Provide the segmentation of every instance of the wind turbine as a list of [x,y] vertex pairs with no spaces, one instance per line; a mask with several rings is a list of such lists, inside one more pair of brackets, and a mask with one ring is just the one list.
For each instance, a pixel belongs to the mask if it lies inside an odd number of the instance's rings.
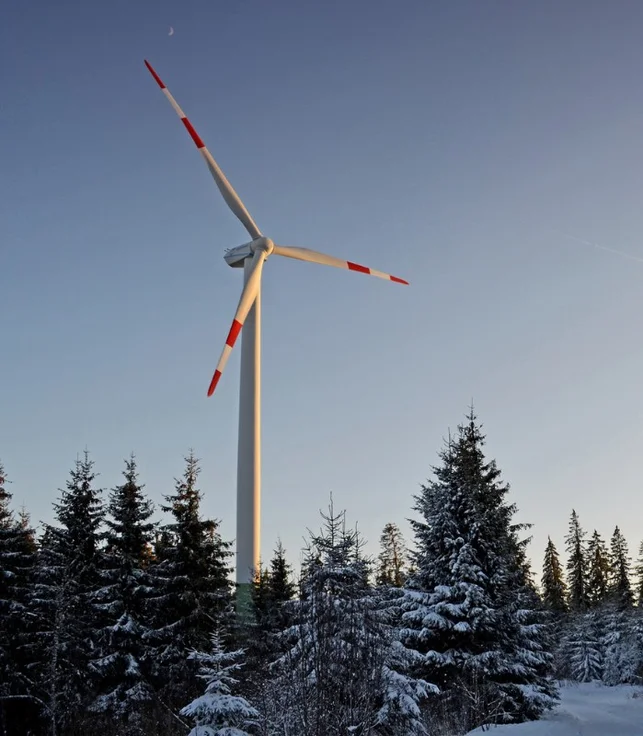
[[237,339],[243,327],[241,355],[237,483],[237,508],[236,575],[239,599],[248,600],[251,582],[260,562],[260,472],[261,468],[260,435],[260,394],[261,364],[260,355],[261,279],[263,266],[269,255],[278,255],[299,260],[346,269],[407,285],[407,281],[367,267],[305,248],[280,246],[262,234],[235,191],[197,133],[187,117],[149,62],[145,61],[146,66],[181,120],[205,161],[225,201],[253,239],[249,242],[226,251],[224,258],[231,267],[244,268],[244,286],[234,318],[208,390],[208,397],[213,394]]

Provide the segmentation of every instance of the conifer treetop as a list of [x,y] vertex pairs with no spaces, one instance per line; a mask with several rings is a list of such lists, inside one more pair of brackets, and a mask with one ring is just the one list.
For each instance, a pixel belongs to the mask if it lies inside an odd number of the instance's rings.
[[180,710],[180,715],[193,718],[197,726],[190,732],[190,736],[247,736],[249,728],[255,726],[260,717],[259,712],[244,698],[233,693],[238,683],[238,678],[234,676],[242,667],[240,661],[244,653],[243,649],[230,652],[226,651],[223,645],[221,632],[217,627],[211,637],[211,648],[209,652],[190,651],[189,659],[197,661],[200,666],[199,677],[207,683],[205,693]]
[[407,552],[404,538],[397,524],[390,522],[384,526],[380,539],[380,545],[381,551],[379,555],[376,581],[378,585],[400,588],[405,582],[407,575]]
[[543,572],[541,582],[544,602],[553,612],[562,613],[567,610],[566,595],[567,597],[567,590],[557,550],[552,540],[549,536],[548,538],[543,565]]
[[587,593],[587,562],[586,533],[582,528],[576,512],[573,508],[570,520],[568,534],[565,539],[568,556],[567,569],[568,603],[571,611],[583,611],[587,609],[589,604]]
[[133,452],[125,462],[125,468],[122,472],[125,482],[112,490],[109,499],[108,511],[110,516],[106,520],[107,531],[106,536],[108,549],[123,558],[128,559],[131,563],[144,565],[149,562],[151,541],[156,524],[149,521],[154,511],[152,502],[144,496],[143,490],[145,486],[139,483],[135,456]]
[[643,609],[643,541],[641,541],[639,548],[639,556],[637,561],[635,570],[637,579],[636,582],[636,602],[638,606]]
[[296,591],[296,587],[292,578],[292,569],[286,558],[286,552],[280,539],[278,539],[277,545],[270,561],[268,579],[269,579],[270,595],[273,603],[282,603],[292,599]]
[[6,477],[4,468],[2,463],[0,461],[0,530],[7,530],[13,528],[15,521],[10,505],[12,494],[7,490],[6,486],[9,482]]
[[602,538],[595,529],[587,545],[587,599],[589,607],[597,607],[603,604],[607,600],[610,577],[610,563],[607,548]]
[[619,607],[625,608],[629,608],[633,605],[634,599],[630,579],[631,560],[629,556],[627,542],[624,537],[618,526],[616,526],[611,539],[610,546],[610,561],[611,565],[610,594],[611,598],[616,602]]

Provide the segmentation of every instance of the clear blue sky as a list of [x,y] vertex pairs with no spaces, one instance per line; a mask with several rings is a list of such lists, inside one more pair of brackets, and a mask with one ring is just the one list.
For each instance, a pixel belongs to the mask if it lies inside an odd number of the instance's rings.
[[142,63],[149,58],[201,134],[263,231],[282,244],[309,246],[409,278],[409,288],[346,272],[273,258],[264,269],[264,395],[263,553],[268,556],[279,534],[295,560],[307,527],[315,528],[330,491],[376,549],[381,527],[391,519],[405,526],[418,485],[427,478],[448,428],[460,422],[472,398],[523,519],[535,523],[532,557],[539,566],[548,533],[561,546],[572,506],[585,526],[609,536],[618,522],[634,550],[643,534],[643,263],[572,239],[567,234],[643,258],[643,4],[640,0],[556,2],[384,0],[234,0],[71,2],[5,2],[0,13],[0,337],[0,451],[18,504],[26,504],[35,521],[46,520],[78,452],[89,447],[105,488],[119,482],[124,457],[135,450],[146,489],[156,502],[170,492],[190,446],[202,460],[204,512],[222,519],[224,536],[234,537],[239,353],[233,356],[214,399],[204,396],[241,289],[241,273],[224,264],[223,250],[246,241],[245,231],[225,206],[192,142]]

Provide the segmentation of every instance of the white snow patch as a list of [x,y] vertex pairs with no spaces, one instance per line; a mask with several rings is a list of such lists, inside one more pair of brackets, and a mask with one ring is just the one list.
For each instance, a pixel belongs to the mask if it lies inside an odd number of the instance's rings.
[[643,736],[643,689],[628,685],[622,685],[609,687],[596,682],[588,683],[562,685],[560,689],[560,704],[541,720],[527,723],[491,727],[484,731],[480,727],[469,734],[486,734],[501,736]]

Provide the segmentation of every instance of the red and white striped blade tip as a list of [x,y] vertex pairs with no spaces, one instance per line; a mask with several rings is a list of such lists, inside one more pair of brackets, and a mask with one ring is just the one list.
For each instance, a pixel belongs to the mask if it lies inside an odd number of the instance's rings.
[[346,261],[346,266],[349,270],[389,280],[393,282],[405,285],[409,285],[409,282],[398,277],[350,261]]
[[[348,261],[348,269],[354,271],[362,273],[369,275],[374,275],[379,277],[383,277],[381,275],[368,267]],[[404,285],[410,285],[408,281],[395,276],[388,274],[383,275],[387,276],[390,281]]]
[[207,395],[208,397],[212,396],[215,390],[220,378],[222,374],[220,370],[215,370],[214,374],[208,389]]
[[152,75],[160,87],[161,89],[165,89],[165,85],[160,78],[150,63],[146,60],[144,60],[145,65]]
[[220,379],[231,352],[240,333],[243,326],[242,322],[235,318],[233,321],[221,355],[206,395],[211,396],[214,392]]

